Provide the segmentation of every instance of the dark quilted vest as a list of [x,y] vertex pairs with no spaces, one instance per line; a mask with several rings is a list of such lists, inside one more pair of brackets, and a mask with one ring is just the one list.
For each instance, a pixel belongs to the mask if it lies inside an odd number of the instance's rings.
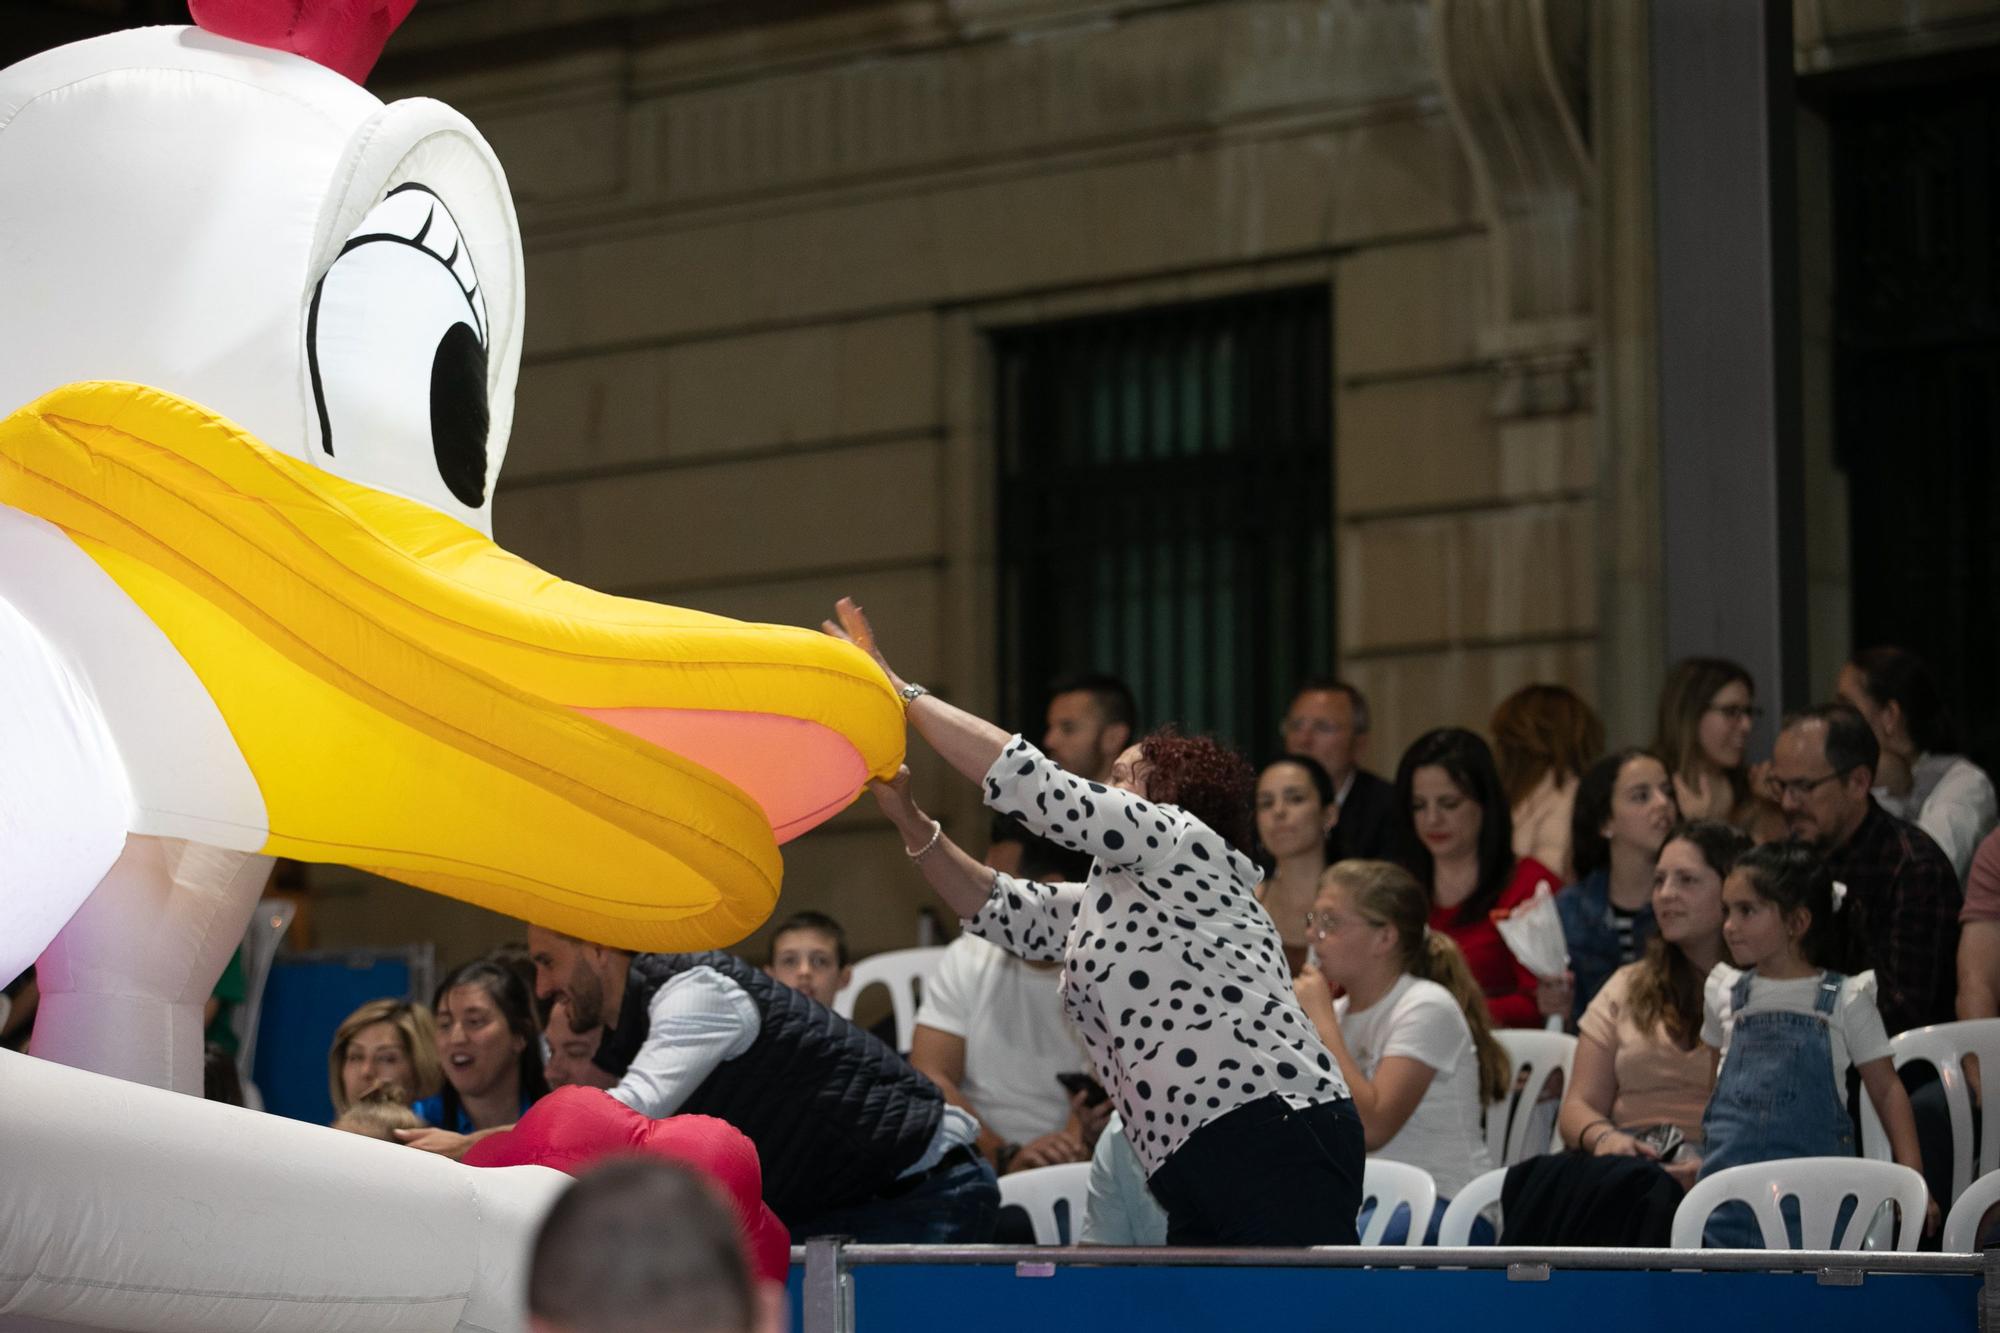
[[759,1009],[760,1033],[747,1052],[718,1066],[676,1110],[722,1118],[752,1139],[760,1155],[766,1201],[788,1226],[875,1195],[926,1153],[942,1120],[943,1099],[938,1089],[885,1044],[816,1002],[727,953],[639,954],[633,958],[617,1026],[604,1037],[595,1061],[609,1072],[622,1074],[646,1039],[652,996],[671,978],[696,966],[708,966],[743,988]]

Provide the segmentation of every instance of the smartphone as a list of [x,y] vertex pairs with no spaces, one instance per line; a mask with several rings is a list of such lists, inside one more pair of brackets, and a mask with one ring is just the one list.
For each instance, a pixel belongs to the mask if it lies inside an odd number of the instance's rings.
[[1095,1107],[1107,1100],[1108,1094],[1102,1086],[1091,1074],[1082,1072],[1065,1072],[1056,1074],[1057,1081],[1071,1094],[1084,1094],[1084,1106]]

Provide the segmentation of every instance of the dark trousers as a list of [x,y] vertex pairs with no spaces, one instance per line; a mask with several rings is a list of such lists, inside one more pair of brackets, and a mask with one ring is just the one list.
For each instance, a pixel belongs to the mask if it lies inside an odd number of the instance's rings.
[[1266,1095],[1195,1130],[1149,1178],[1149,1187],[1167,1213],[1169,1246],[1302,1246],[1357,1243],[1356,1218],[1361,1200],[1364,1156],[1363,1129],[1351,1100],[1344,1099],[1295,1110],[1276,1095]]
[[930,1173],[913,1181],[899,1181],[875,1197],[827,1211],[790,1227],[795,1241],[823,1235],[841,1235],[866,1244],[984,1244],[991,1239],[1000,1199],[993,1169],[974,1150],[954,1148]]

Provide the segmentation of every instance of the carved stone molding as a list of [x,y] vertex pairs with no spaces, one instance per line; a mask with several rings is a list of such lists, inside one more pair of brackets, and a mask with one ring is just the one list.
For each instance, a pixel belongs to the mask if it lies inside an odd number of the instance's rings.
[[1588,407],[1593,300],[1588,225],[1593,183],[1592,155],[1583,130],[1588,118],[1589,0],[1432,0],[1437,68],[1455,129],[1472,168],[1491,245],[1492,321],[1481,342],[1502,373],[1494,411],[1503,418],[1577,411]]

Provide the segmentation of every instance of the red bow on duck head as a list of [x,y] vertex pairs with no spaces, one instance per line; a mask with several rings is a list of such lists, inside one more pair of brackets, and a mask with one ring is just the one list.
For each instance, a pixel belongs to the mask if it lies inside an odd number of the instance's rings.
[[362,84],[380,56],[387,40],[412,9],[417,0],[190,0],[190,12],[198,26],[209,33],[268,48],[289,51],[306,57],[341,74],[357,84]]

